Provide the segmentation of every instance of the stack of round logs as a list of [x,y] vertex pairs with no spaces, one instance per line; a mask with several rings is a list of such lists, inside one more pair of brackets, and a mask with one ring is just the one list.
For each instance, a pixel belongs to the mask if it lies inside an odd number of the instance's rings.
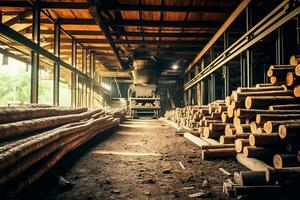
[[[300,65],[300,56],[292,56],[290,60],[290,65],[271,65],[267,73],[271,83],[258,84],[254,87],[240,87],[225,99],[225,105],[219,105],[213,112],[220,109],[221,118],[216,118],[201,116],[205,120],[216,120],[207,123],[207,126],[201,124],[201,119],[199,122],[199,130],[202,136],[208,138],[219,139],[220,145],[211,145],[211,148],[205,148],[202,152],[202,159],[226,158],[237,157],[237,160],[253,171],[247,171],[239,173],[239,181],[234,190],[236,195],[241,195],[254,194],[260,191],[271,195],[282,194],[283,188],[288,181],[290,187],[299,184],[300,176],[300,100]],[[209,105],[203,111],[199,110],[199,113],[208,112]]]
[[0,186],[1,190],[0,194],[1,198],[6,199],[14,198],[42,176],[51,168],[66,154],[95,136],[100,133],[116,126],[119,124],[119,119],[107,114],[100,109],[90,110],[86,108],[70,108],[39,106],[38,105],[32,106],[21,106],[0,108]]
[[[207,105],[199,106],[188,106],[184,108],[177,108],[171,111],[167,111],[165,114],[165,118],[172,121],[176,123],[180,126],[189,130],[196,131],[198,135],[202,136],[206,135],[211,137],[217,137],[217,130],[218,131],[225,128],[224,124],[221,123],[221,113],[228,108],[226,108],[225,101],[221,100],[216,101],[211,103]],[[212,124],[216,124],[213,127]],[[214,132],[216,135],[212,135]]]

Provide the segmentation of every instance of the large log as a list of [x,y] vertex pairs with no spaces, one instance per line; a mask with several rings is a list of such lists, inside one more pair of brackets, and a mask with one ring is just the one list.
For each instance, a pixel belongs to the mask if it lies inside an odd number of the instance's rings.
[[243,101],[249,96],[291,96],[293,95],[293,91],[291,90],[288,90],[284,91],[268,91],[252,92],[247,92],[237,93],[237,92],[233,94],[234,101]]
[[295,114],[257,114],[256,117],[256,123],[258,124],[262,124],[268,121],[280,120],[281,121],[288,120],[286,121],[291,120],[293,120],[300,119],[300,113],[299,113],[295,111]]
[[262,83],[260,84],[256,84],[255,86],[256,88],[269,87],[274,86],[270,83]]
[[234,144],[219,144],[217,145],[203,145],[201,146],[201,150],[214,149],[219,149],[230,148],[234,148]]
[[293,72],[295,69],[295,67],[293,66],[285,66],[283,67],[279,67],[273,68],[275,67],[270,67],[268,71],[267,72],[267,76],[270,77],[274,76],[278,77],[282,77],[289,72]]
[[300,64],[298,64],[295,68],[295,72],[296,76],[300,76]]
[[212,132],[212,130],[208,127],[204,127],[203,133],[203,137],[208,138],[212,138],[216,139],[220,137],[220,136],[224,134],[224,131],[216,131]]
[[231,104],[232,109],[245,108],[245,101],[244,100],[242,101],[233,101]]
[[77,133],[74,134],[69,137],[64,137],[41,148],[25,157],[19,161],[12,167],[0,172],[0,186],[7,182],[11,180],[16,176],[24,171],[28,168],[47,156],[59,148],[71,142],[84,136],[89,135],[95,132],[101,132],[101,129],[106,126],[105,125],[111,123],[105,119],[102,123],[98,124],[94,123],[93,124],[91,123],[90,127],[87,127],[84,131]]
[[267,106],[274,105],[278,105],[299,103],[299,99],[295,97],[291,96],[248,96],[245,101],[245,107],[248,109],[256,108],[265,109],[269,107]]
[[272,199],[276,197],[277,198],[282,198],[283,194],[283,190],[281,186],[279,185],[259,185],[257,186],[243,186],[245,187],[239,186],[235,186],[234,188],[236,197],[237,196],[244,196],[251,197],[248,199],[259,198],[257,199],[261,198],[265,199],[266,198],[270,198]]
[[270,77],[270,80],[271,84],[276,86],[285,84],[285,77],[282,77],[278,76],[280,77],[275,76],[271,76],[273,77]]
[[245,154],[240,153],[238,154],[237,154],[236,158],[239,163],[243,165],[249,169],[253,171],[264,171],[268,168],[273,168],[265,163],[255,158],[249,158],[244,155]]
[[242,171],[239,173],[240,181],[241,186],[252,186],[269,185],[270,183],[271,182],[267,182],[266,179],[265,171]]
[[226,123],[212,123],[209,125],[209,129],[213,132],[218,131],[222,131],[224,133],[226,125],[228,124]]
[[235,115],[236,113],[236,117],[249,118],[247,119],[255,120],[257,114],[300,114],[300,109],[298,110],[270,110],[252,109],[237,109]]
[[0,109],[0,124],[7,123],[11,123],[13,122],[25,120],[39,118],[54,116],[66,115],[73,114],[77,114],[82,113],[87,111],[87,108],[69,108],[51,107],[31,108],[14,108],[6,107]]
[[257,158],[266,158],[272,156],[273,156],[274,152],[274,151],[268,148],[252,146],[245,146],[243,149],[243,153],[246,157]]
[[235,148],[224,148],[222,149],[214,149],[202,150],[202,159],[205,160],[209,159],[224,158],[232,158],[236,156],[236,153]]
[[25,133],[32,132],[48,128],[51,128],[65,124],[81,120],[91,116],[99,112],[101,112],[101,109],[98,109],[90,111],[79,114],[75,114],[60,116],[56,116],[41,118],[29,120],[26,120],[18,122],[4,124],[0,124],[0,140],[15,136],[21,135]]
[[[32,141],[42,136],[41,134],[34,135],[23,139],[20,139],[16,141],[11,142],[0,147],[0,153],[7,151],[19,145],[24,144],[27,142]],[[77,122],[70,123],[59,127],[54,130],[57,130],[55,131],[77,126],[82,125],[89,122],[91,119],[90,120]],[[48,132],[54,131],[53,129]]]
[[278,110],[300,110],[300,104],[287,104],[285,105],[273,105],[269,106],[269,110],[275,110],[273,111]]
[[290,87],[295,85],[299,85],[300,84],[300,80],[296,75],[294,72],[288,72],[286,75],[286,85]]
[[300,124],[298,123],[296,124],[292,124],[280,125],[278,129],[278,131],[280,138],[284,139],[285,138],[290,138],[288,139],[296,138],[300,138]]
[[267,168],[266,171],[266,180],[269,182],[276,182],[274,181],[285,182],[298,181],[299,183],[300,177],[300,167],[289,167],[287,168],[276,169],[272,168],[272,169]]
[[[293,92],[294,96],[296,97],[300,97],[300,85],[298,85],[294,87]],[[299,103],[299,102],[298,101],[298,103]]]
[[287,89],[285,86],[281,85],[282,86],[276,86],[262,87],[256,88],[258,87],[238,87],[237,91],[238,93],[245,92],[255,92],[270,91],[283,91]]
[[251,130],[250,124],[242,124],[235,126],[236,132],[237,134],[244,133],[249,133]]
[[220,140],[219,140],[221,144],[234,144],[235,140],[241,138],[241,139],[245,139],[249,138],[249,133],[244,133],[242,134],[238,134],[230,136],[220,136]]
[[290,65],[294,66],[298,66],[296,65],[300,64],[300,55],[294,55],[290,57]]
[[[5,196],[4,195],[4,199],[13,199],[15,196],[23,191],[31,185],[48,171],[66,154],[84,143],[89,140],[97,134],[98,134],[98,132],[94,132],[93,134],[87,135],[83,137],[78,140],[73,141],[66,145],[61,149],[53,154],[47,159],[42,161],[39,165],[37,169],[38,170],[30,171],[22,176],[17,183],[14,184],[14,189],[11,191],[7,192]],[[104,131],[111,128],[116,126],[117,125],[119,120],[115,119],[114,119],[111,124],[107,124],[107,126],[101,131]]]
[[235,148],[237,153],[241,153],[243,151],[243,147],[248,146],[249,146],[249,139],[236,139],[235,142]]
[[83,131],[93,123],[100,123],[105,119],[111,118],[109,117],[111,116],[106,116],[84,124],[77,126],[61,129],[56,129],[42,133],[39,137],[33,140],[29,141],[25,143],[12,148],[8,151],[2,152],[0,155],[0,170],[4,169],[15,163],[21,159],[25,156],[42,147],[50,143],[55,141],[60,138],[64,136],[65,137],[74,133]]
[[273,158],[273,164],[275,168],[280,169],[278,168],[289,167],[300,167],[300,163],[297,158],[297,155],[295,154],[275,154]]
[[290,120],[276,121],[269,121],[265,122],[263,127],[266,132],[266,133],[270,133],[277,132],[280,125],[291,124],[295,124],[300,123],[300,120],[296,120],[298,119],[294,120]]
[[266,134],[267,133],[263,134],[251,134],[249,137],[249,144],[252,146],[261,146],[272,145],[277,144],[281,142],[281,140],[278,133]]

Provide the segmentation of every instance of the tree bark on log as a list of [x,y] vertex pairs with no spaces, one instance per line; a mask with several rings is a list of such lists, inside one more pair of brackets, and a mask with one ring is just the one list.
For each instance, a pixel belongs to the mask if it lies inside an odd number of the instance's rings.
[[295,124],[300,123],[300,120],[286,120],[282,121],[269,121],[265,122],[263,127],[267,134],[268,133],[278,132],[278,129],[280,125],[293,124]]
[[257,158],[266,158],[272,156],[273,156],[274,152],[273,150],[266,148],[262,147],[250,146],[245,146],[243,149],[243,153],[246,157]]
[[270,91],[285,91],[286,89],[286,87],[285,87],[281,85],[282,86],[276,86],[262,87],[256,88],[258,87],[238,87],[237,91],[238,93],[247,92],[255,92]]
[[240,175],[240,180],[241,186],[253,186],[268,185],[272,183],[266,181],[266,178],[265,171],[242,171],[238,174]]
[[240,153],[238,154],[237,154],[236,158],[239,163],[243,165],[249,169],[253,171],[264,171],[268,168],[272,168],[272,167],[261,161],[255,158],[249,158],[244,155],[245,154]]
[[298,66],[296,65],[300,64],[300,55],[294,55],[290,57],[290,65],[294,66]]
[[0,166],[0,170],[4,169],[13,164],[25,156],[34,151],[54,141],[55,141],[63,136],[67,136],[74,133],[74,132],[78,132],[83,131],[92,124],[95,123],[101,123],[104,119],[108,119],[112,117],[108,116],[105,116],[107,117],[100,118],[82,125],[74,127],[71,127],[63,129],[55,129],[51,131],[46,132],[42,134],[36,139],[15,147],[9,150],[10,151],[2,152],[0,155],[0,163],[2,163]]
[[300,163],[297,158],[297,155],[295,154],[275,154],[273,158],[273,164],[276,169],[279,169],[287,167],[300,167]]
[[282,110],[300,110],[300,104],[289,104],[285,105],[273,105],[269,106],[269,110],[277,111]]
[[256,84],[255,87],[258,88],[267,87],[274,86],[270,83],[262,83],[260,84]]
[[236,153],[235,148],[225,148],[221,149],[214,149],[202,150],[202,158],[203,160],[219,158],[232,158],[236,156]]
[[0,124],[0,140],[2,139],[6,139],[10,137],[21,135],[30,132],[32,132],[48,128],[51,128],[65,124],[81,120],[89,117],[97,113],[97,112],[101,112],[101,109],[96,109],[98,110],[94,110],[79,114],[75,114],[60,116],[47,117],[43,118],[28,120],[17,122],[5,124]]
[[220,136],[220,140],[219,140],[221,144],[234,144],[235,140],[240,138],[243,139],[247,139],[249,138],[249,134],[245,133],[241,134],[237,134],[232,136]]
[[25,120],[39,118],[54,116],[68,115],[71,114],[79,114],[87,111],[87,108],[61,108],[57,107],[35,108],[11,108],[8,107],[0,109],[0,124],[7,123],[11,123],[13,122]]
[[[13,199],[15,196],[23,191],[31,185],[37,180],[41,177],[50,169],[66,154],[84,143],[93,137],[97,134],[99,133],[96,132],[88,136],[82,137],[81,139],[73,141],[67,145],[64,146],[61,150],[57,151],[49,157],[48,158],[47,160],[43,160],[42,162],[38,163],[37,170],[32,171],[32,170],[25,174],[20,180],[20,181],[15,184],[13,189],[12,192],[9,192],[3,197],[9,199]],[[111,128],[116,126],[118,124],[118,120],[114,119],[116,120],[113,120],[111,125],[106,126],[106,127],[103,131]]]
[[274,182],[279,181],[277,182],[282,182],[289,181],[287,182],[295,181],[299,181],[300,179],[300,167],[287,167],[289,168],[273,169],[275,168],[270,169],[266,169],[266,178],[267,182]]
[[249,137],[249,144],[252,146],[261,146],[272,145],[280,143],[282,140],[280,138],[278,133],[273,133],[271,134],[251,134]]
[[296,123],[298,124],[290,124],[280,125],[278,129],[278,131],[280,138],[284,139],[285,138],[291,139],[294,138],[300,138],[300,124]]
[[291,120],[295,120],[300,119],[300,114],[296,113],[294,114],[283,114],[285,115],[281,114],[257,114],[256,117],[256,123],[258,124],[262,124],[268,121],[272,121],[276,120],[280,121],[278,120],[282,121],[287,120],[285,121]]
[[236,132],[237,134],[244,133],[249,133],[251,130],[250,124],[242,124],[235,126]]
[[253,92],[248,92],[238,93],[234,93],[233,97],[234,99],[234,101],[245,101],[246,97],[251,96],[291,96],[293,95],[293,91],[291,90],[288,90],[284,91],[269,91]]
[[271,105],[275,105],[292,104],[299,103],[299,99],[295,97],[291,96],[248,96],[245,101],[245,107],[248,109],[253,108],[262,109],[266,109]]

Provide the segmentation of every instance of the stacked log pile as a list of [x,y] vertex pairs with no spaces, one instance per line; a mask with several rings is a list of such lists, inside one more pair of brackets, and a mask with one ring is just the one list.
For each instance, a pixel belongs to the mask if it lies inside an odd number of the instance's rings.
[[[271,65],[267,73],[271,83],[262,84],[258,84],[254,87],[238,88],[231,95],[225,99],[225,106],[221,108],[221,120],[212,121],[202,128],[199,123],[199,129],[202,136],[208,138],[219,139],[220,145],[211,145],[202,150],[202,159],[227,158],[236,157],[238,161],[253,171],[239,173],[239,180],[232,184],[226,183],[232,190],[236,196],[254,196],[261,193],[256,191],[261,191],[269,197],[283,194],[283,191],[289,191],[288,187],[292,187],[299,184],[300,172],[300,97],[300,65],[300,56],[293,56],[289,65]],[[212,118],[204,118],[207,120],[212,120]]]
[[[271,66],[267,74],[270,78],[272,85],[273,90],[264,91],[264,95],[260,95],[256,94],[246,95],[245,104],[245,108],[240,108],[234,111],[235,117],[244,118],[246,122],[250,123],[250,127],[249,136],[245,139],[235,139],[235,147],[238,154],[237,157],[238,161],[250,169],[254,166],[254,171],[243,171],[238,174],[236,183],[231,188],[234,192],[235,196],[240,196],[257,197],[257,191],[262,191],[266,196],[271,197],[282,198],[289,194],[295,192],[295,186],[299,185],[300,171],[300,99],[298,98],[297,89],[300,79],[296,74],[299,57],[291,57],[290,65]],[[282,89],[275,89],[280,86]]]
[[0,109],[0,190],[0,196],[5,199],[9,199],[14,197],[26,189],[42,176],[62,158],[66,154],[92,138],[96,135],[104,131],[119,125],[119,119],[114,117],[110,114],[106,114],[102,109],[88,110],[85,108],[74,108],[46,107],[35,105],[36,106],[9,107]]
[[[176,123],[180,126],[185,128],[189,130],[195,131],[197,132],[199,136],[203,136],[205,128],[209,128],[208,135],[212,133],[211,129],[215,130],[216,128],[218,129],[222,128],[221,119],[221,115],[222,111],[226,109],[225,103],[226,102],[222,100],[218,100],[207,105],[201,106],[188,106],[184,108],[175,108],[177,109],[171,111],[167,111],[165,114],[165,118],[172,121]],[[211,127],[213,123],[220,123],[219,124],[219,128],[217,124],[216,124],[212,127]]]

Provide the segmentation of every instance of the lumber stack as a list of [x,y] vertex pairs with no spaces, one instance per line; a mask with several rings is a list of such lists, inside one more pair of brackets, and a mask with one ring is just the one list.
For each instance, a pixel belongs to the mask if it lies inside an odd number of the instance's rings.
[[87,108],[72,108],[52,107],[40,106],[36,105],[34,106],[6,107],[0,109],[0,189],[0,197],[11,199],[26,189],[53,167],[63,156],[100,133],[116,126],[119,124],[119,118],[115,118],[112,114],[120,116],[122,113],[115,113],[107,114],[101,109],[88,110]]

